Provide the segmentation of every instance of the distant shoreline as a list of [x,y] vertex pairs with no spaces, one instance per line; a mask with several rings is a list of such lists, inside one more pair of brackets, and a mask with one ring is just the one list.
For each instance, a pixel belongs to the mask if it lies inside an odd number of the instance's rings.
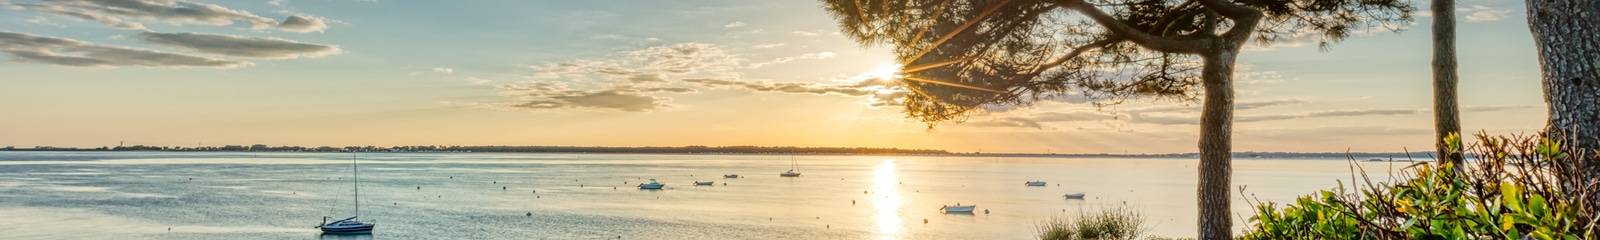
[[[741,155],[923,155],[981,157],[1085,158],[1198,158],[1198,153],[1130,154],[1083,153],[954,153],[937,149],[860,148],[828,147],[780,147],[734,146],[709,147],[705,146],[667,147],[589,147],[567,146],[447,146],[347,147],[309,147],[289,146],[271,147],[259,144],[250,146],[196,147],[130,146],[92,148],[50,147],[20,148],[8,147],[0,148],[0,152],[8,151],[29,152],[237,152],[241,153],[282,152],[334,153],[341,152],[422,153],[577,153],[600,154],[718,154]],[[1278,152],[1234,152],[1234,159],[1343,159],[1352,158],[1357,160],[1368,161],[1375,159],[1385,161],[1432,160],[1433,152],[1415,152],[1409,153],[1370,153],[1362,152],[1340,153],[1334,152],[1312,153]]]

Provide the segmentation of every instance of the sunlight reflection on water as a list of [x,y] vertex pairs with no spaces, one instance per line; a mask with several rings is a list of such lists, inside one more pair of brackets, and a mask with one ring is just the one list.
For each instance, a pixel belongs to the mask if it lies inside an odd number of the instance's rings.
[[897,181],[895,170],[895,162],[891,159],[885,159],[882,163],[877,166],[874,174],[875,178],[874,180],[876,193],[883,194],[884,198],[875,198],[876,203],[875,208],[878,212],[877,216],[878,236],[881,239],[897,239],[902,231],[901,219],[899,215],[900,209],[905,203],[896,190]]

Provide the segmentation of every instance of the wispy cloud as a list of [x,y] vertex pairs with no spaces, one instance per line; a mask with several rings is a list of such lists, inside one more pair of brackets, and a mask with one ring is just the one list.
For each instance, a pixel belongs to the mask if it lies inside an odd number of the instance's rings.
[[0,31],[0,51],[10,55],[10,61],[40,63],[67,66],[90,67],[142,66],[151,67],[200,67],[231,68],[251,65],[251,63],[156,51],[123,47],[101,45],[70,39]]
[[1500,20],[1506,18],[1511,11],[1512,10],[1504,9],[1496,9],[1481,5],[1476,5],[1469,8],[1458,8],[1457,11],[1463,13],[1465,19],[1469,22],[1483,22]]
[[803,31],[795,31],[791,33],[804,36],[815,36],[819,34],[815,32]]
[[520,99],[521,101],[507,105],[512,108],[535,109],[600,109],[639,112],[649,111],[667,108],[670,98],[651,96],[650,93],[695,93],[695,89],[666,87],[644,88],[626,86],[589,90],[577,90],[569,89],[565,84],[556,82],[524,82],[497,86],[496,88],[503,94]]
[[36,16],[25,20],[25,22],[33,24],[48,26],[60,27],[65,26],[51,21],[47,18],[43,16]]
[[287,59],[304,57],[313,58],[339,54],[342,50],[334,46],[304,43],[274,38],[257,38],[241,36],[192,33],[166,33],[144,32],[135,36],[139,41],[170,47],[234,57],[262,58],[271,59]]
[[436,67],[432,68],[432,71],[437,73],[452,74],[454,70],[453,68],[441,67]]
[[694,88],[733,89],[760,92],[831,95],[865,97],[868,107],[887,106],[905,96],[887,81],[870,81],[860,76],[829,83],[750,81],[741,79],[742,72],[762,65],[799,59],[823,59],[837,56],[831,52],[819,52],[775,59],[768,62],[748,64],[749,60],[734,54],[717,45],[690,42],[657,46],[620,53],[616,56],[592,59],[580,59],[529,66],[535,72],[526,77],[533,80],[502,86],[496,89],[505,95],[519,98],[519,103],[503,105],[509,108],[532,109],[601,109],[627,111],[648,111],[666,108],[671,100],[659,94],[690,94],[699,92]]
[[730,23],[723,26],[725,28],[735,28],[740,27],[748,25],[747,24],[741,21],[736,21],[731,23]]
[[787,44],[781,43],[776,43],[774,44],[765,44],[757,45],[753,46],[753,48],[760,49],[767,49],[774,48],[786,45]]
[[328,27],[321,18],[309,16],[290,16],[282,22],[256,15],[246,11],[233,9],[213,4],[166,0],[51,0],[34,3],[14,3],[7,1],[0,1],[0,7],[21,8],[38,12],[82,19],[93,21],[116,28],[142,30],[146,29],[142,22],[161,22],[176,25],[185,25],[189,24],[221,26],[242,23],[250,25],[252,29],[262,30],[267,29],[295,32],[320,32]]

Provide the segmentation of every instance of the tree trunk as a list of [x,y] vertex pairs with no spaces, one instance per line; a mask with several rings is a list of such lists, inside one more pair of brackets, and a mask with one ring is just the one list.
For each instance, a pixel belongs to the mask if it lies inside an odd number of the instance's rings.
[[1449,135],[1460,133],[1460,127],[1456,89],[1458,81],[1455,40],[1454,0],[1433,0],[1431,6],[1433,16],[1432,33],[1434,54],[1432,64],[1433,72],[1434,108],[1436,135],[1433,140],[1436,144],[1436,149],[1439,160],[1454,164],[1457,168],[1461,167],[1463,159],[1461,153],[1452,153],[1443,139]]
[[1593,0],[1526,0],[1528,21],[1538,52],[1542,74],[1542,80],[1549,117],[1545,131],[1563,139],[1569,145],[1592,152],[1600,147],[1600,2]]
[[1232,240],[1231,209],[1231,126],[1233,115],[1233,96],[1232,77],[1235,60],[1239,49],[1237,44],[1218,43],[1212,51],[1202,55],[1204,63],[1202,71],[1204,98],[1200,127],[1199,151],[1200,155],[1198,187],[1198,213],[1199,240]]

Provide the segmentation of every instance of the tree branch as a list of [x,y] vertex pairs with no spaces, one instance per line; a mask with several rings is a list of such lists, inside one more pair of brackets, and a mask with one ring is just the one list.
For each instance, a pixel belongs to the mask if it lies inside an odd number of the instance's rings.
[[986,9],[977,16],[943,36],[929,46],[905,61],[906,62],[914,62],[924,55],[936,48],[955,36],[963,32],[968,28],[986,19],[990,15],[1004,6],[1011,2],[1008,0],[1002,0],[1001,2],[987,9]]
[[1109,30],[1118,37],[1125,39],[1139,45],[1156,51],[1174,53],[1200,53],[1209,46],[1210,38],[1187,39],[1179,39],[1156,36],[1134,28],[1118,20],[1114,17],[1096,7],[1086,3],[1082,0],[1055,0],[1056,3],[1066,8],[1074,10],[1083,14]]
[[1248,17],[1254,16],[1258,19],[1262,13],[1258,10],[1253,8],[1237,5],[1229,0],[1196,0],[1205,7],[1231,19],[1237,20]]

